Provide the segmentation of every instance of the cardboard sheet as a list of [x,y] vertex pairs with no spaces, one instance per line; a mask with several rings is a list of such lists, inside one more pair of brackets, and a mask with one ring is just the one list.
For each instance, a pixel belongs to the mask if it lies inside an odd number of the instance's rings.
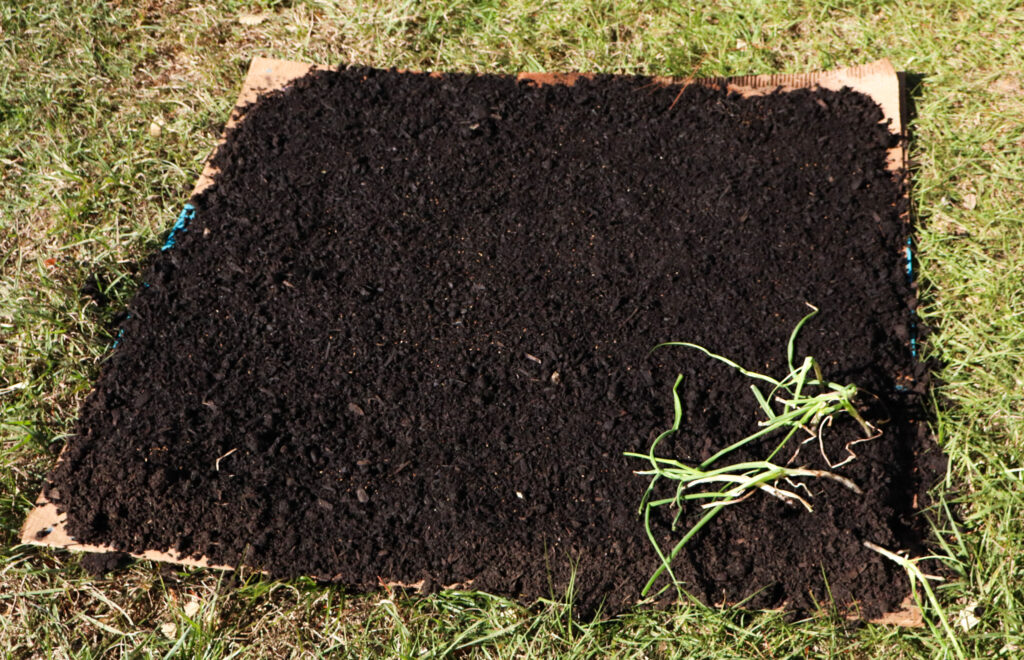
[[[751,76],[709,79],[656,78],[654,82],[666,84],[695,84],[725,86],[730,90],[746,95],[762,95],[778,90],[786,91],[815,86],[836,90],[848,87],[872,97],[879,105],[893,132],[903,136],[900,80],[889,60],[880,60],[870,64],[816,73]],[[244,107],[253,102],[263,93],[286,88],[291,82],[312,70],[329,68],[305,63],[254,57],[251,63],[237,102],[225,127],[225,133],[242,118]],[[55,505],[40,493],[35,506],[27,517],[21,531],[22,543],[86,552],[115,552],[115,548],[79,543],[69,536],[65,527],[66,515],[59,514]],[[196,559],[169,552],[151,550],[132,555],[137,558],[191,566],[230,570],[235,567],[214,564],[203,558]],[[872,623],[917,627],[923,625],[921,613],[908,596],[899,611],[886,614]],[[543,84],[572,84],[584,74],[522,73],[517,78]],[[212,185],[217,172],[208,160],[193,189],[193,195]],[[902,141],[889,152],[889,167],[895,172],[905,166],[905,153]],[[419,588],[423,582],[410,584],[391,582],[389,586]],[[469,582],[445,587],[466,588]],[[217,147],[224,142],[223,135]]]

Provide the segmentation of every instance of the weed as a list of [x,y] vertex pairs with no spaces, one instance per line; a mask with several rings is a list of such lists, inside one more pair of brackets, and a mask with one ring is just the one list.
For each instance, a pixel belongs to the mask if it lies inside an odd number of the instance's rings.
[[[659,557],[661,564],[644,587],[642,594],[647,596],[660,576],[667,572],[670,582],[659,593],[674,585],[681,596],[682,588],[672,571],[671,564],[685,545],[726,506],[742,502],[759,490],[790,503],[798,503],[812,512],[812,505],[795,491],[799,485],[791,480],[803,478],[823,478],[832,480],[860,495],[862,491],[853,481],[834,472],[790,466],[799,454],[799,446],[783,466],[772,462],[801,429],[809,435],[802,442],[817,441],[824,457],[821,433],[835,415],[846,412],[857,421],[867,436],[847,445],[848,457],[842,463],[834,464],[825,457],[830,466],[835,467],[855,458],[849,446],[878,437],[877,431],[857,411],[854,403],[858,390],[854,384],[841,385],[825,380],[814,357],[806,356],[798,368],[794,362],[794,348],[797,335],[806,322],[819,312],[810,304],[812,311],[799,321],[790,336],[787,348],[788,374],[780,380],[744,368],[734,362],[703,347],[689,342],[668,342],[654,347],[681,346],[696,349],[738,371],[751,379],[767,383],[771,388],[766,396],[754,383],[750,388],[767,419],[759,423],[759,430],[727,446],[696,466],[656,455],[657,446],[666,438],[679,430],[682,418],[682,408],[678,392],[683,376],[679,374],[673,386],[674,421],[672,426],[657,437],[646,454],[627,452],[627,456],[648,460],[651,467],[636,474],[652,477],[639,507],[647,534]],[[651,529],[651,512],[658,507],[674,506],[677,511],[671,527],[675,529],[684,511],[685,501],[711,499],[701,507],[707,511],[683,536],[666,556]],[[779,435],[783,436],[765,460],[737,462],[714,468],[714,464],[755,440]],[[663,479],[677,482],[675,492],[671,497],[652,499],[656,484]],[[780,482],[786,482],[793,490],[779,486]],[[773,404],[781,407],[778,413]]]
[[952,645],[953,650],[958,658],[966,657],[961,646],[948,621],[943,609],[929,583],[930,580],[941,581],[941,577],[924,574],[917,565],[917,560],[912,560],[890,551],[869,541],[864,541],[863,545],[868,548],[895,562],[906,571],[910,581],[912,596],[922,610],[924,609],[924,604],[920,599],[917,590],[917,584],[920,583],[930,605],[939,619],[942,628]]

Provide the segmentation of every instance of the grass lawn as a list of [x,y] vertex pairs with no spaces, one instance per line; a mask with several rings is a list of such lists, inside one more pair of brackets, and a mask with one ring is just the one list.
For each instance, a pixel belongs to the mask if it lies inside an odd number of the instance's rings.
[[[456,651],[482,656],[797,657],[1020,657],[1024,652],[1024,186],[1024,9],[1018,1],[906,0],[902,2],[725,0],[684,9],[679,2],[384,2],[120,0],[10,0],[0,4],[0,651],[7,657],[302,657],[324,655],[434,656]],[[824,611],[807,621],[788,621],[777,614],[711,610],[695,605],[595,622],[574,620],[563,593],[529,609],[483,594],[450,592],[422,599],[383,592],[360,596],[303,581],[275,582],[251,576],[176,570],[142,561],[106,580],[87,577],[77,555],[17,545],[17,533],[113,339],[110,328],[132,292],[137,264],[158,245],[174,220],[220,132],[253,54],[309,61],[471,72],[582,71],[706,76],[809,71],[887,58],[912,75],[917,116],[910,127],[923,320],[937,331],[925,340],[925,353],[941,359],[934,431],[952,460],[933,515],[954,579],[933,586],[956,639],[942,629],[934,607],[925,607],[931,627],[906,629],[847,623]],[[111,303],[100,308],[79,292],[92,274]],[[956,505],[961,524],[953,527],[950,510]]]

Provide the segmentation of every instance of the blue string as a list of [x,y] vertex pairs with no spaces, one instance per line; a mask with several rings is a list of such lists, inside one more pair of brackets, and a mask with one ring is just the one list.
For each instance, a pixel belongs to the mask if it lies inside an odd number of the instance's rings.
[[[189,203],[186,203],[183,208],[171,230],[161,250],[165,251],[174,247],[176,243],[175,232],[183,232],[187,231],[186,224],[194,220],[195,214],[195,207]],[[112,348],[116,348],[119,344],[124,335],[124,328],[121,327],[113,343]],[[147,288],[150,286],[148,282],[143,282],[143,286]],[[132,319],[129,313],[124,320]]]
[[[112,348],[116,348],[119,345],[120,341],[124,334],[124,329],[122,326],[119,331],[113,343]],[[125,321],[131,318],[131,314],[127,314]]]
[[[906,259],[906,268],[908,284],[913,285],[914,280],[913,269],[912,242],[912,237],[908,236],[905,249]],[[912,357],[918,358],[917,343],[916,311],[911,309],[910,328],[910,345]]]
[[912,283],[913,279],[912,245],[912,241],[911,237],[908,237],[905,251],[906,257],[906,267],[908,280]]
[[192,221],[195,216],[195,209],[190,203],[186,203],[171,230],[166,241],[161,250],[165,251],[174,247],[176,243],[175,234],[180,231],[183,232],[187,231],[186,224]]
[[[165,251],[174,247],[176,243],[175,233],[187,231],[187,224],[193,221],[195,217],[195,209],[192,204],[186,203],[172,228],[161,250]],[[906,269],[908,284],[913,284],[914,279],[913,266],[912,237],[908,236],[905,249],[906,263]],[[916,311],[911,310],[910,331],[910,345],[912,357],[917,358],[918,354],[917,347]],[[123,328],[114,343],[114,347],[117,346],[123,333]],[[148,282],[143,285],[148,287]]]
[[[917,340],[916,310],[910,309],[909,333],[910,337],[909,341],[912,357],[916,359],[918,357]],[[912,237],[908,236],[905,248],[906,268],[906,272],[908,284],[913,285],[914,280],[912,242]],[[895,390],[902,392],[908,390],[904,385],[896,385]]]

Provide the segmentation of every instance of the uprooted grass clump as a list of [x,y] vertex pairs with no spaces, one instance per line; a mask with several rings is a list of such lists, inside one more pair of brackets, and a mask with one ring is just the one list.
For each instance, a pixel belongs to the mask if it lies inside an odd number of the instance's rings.
[[[807,487],[796,479],[817,478],[830,479],[859,494],[861,490],[853,481],[832,471],[793,466],[802,445],[816,440],[828,466],[834,469],[855,459],[851,445],[878,437],[876,429],[859,414],[854,403],[859,391],[854,384],[842,385],[825,380],[816,359],[807,355],[798,367],[794,361],[794,347],[797,335],[806,322],[818,313],[818,309],[810,305],[812,311],[799,321],[790,336],[787,347],[788,374],[780,380],[749,370],[701,346],[687,342],[666,342],[654,348],[681,346],[696,349],[751,378],[769,384],[767,395],[754,383],[751,389],[766,419],[759,423],[759,430],[723,448],[698,465],[690,465],[675,459],[657,456],[656,451],[661,441],[680,430],[682,408],[678,391],[684,376],[678,375],[673,387],[674,423],[656,438],[646,454],[627,452],[627,456],[648,460],[650,468],[636,473],[652,478],[639,506],[647,534],[661,563],[641,592],[647,597],[659,578],[666,572],[670,580],[658,593],[674,586],[681,597],[684,589],[672,570],[672,563],[686,544],[725,507],[744,501],[759,490],[789,503],[801,505],[809,511],[814,510],[807,499],[796,492],[797,487]],[[706,512],[666,554],[651,530],[651,514],[657,507],[675,507],[674,530],[682,516],[685,503],[694,500],[711,500],[701,505]],[[858,422],[866,436],[847,444],[847,458],[834,464],[826,457],[821,435],[835,416],[846,413]],[[724,462],[732,453],[757,439],[782,435],[767,457],[760,461]],[[662,479],[676,482],[675,492],[670,497],[652,499],[655,487]],[[773,462],[801,430],[807,433],[784,464]]]

